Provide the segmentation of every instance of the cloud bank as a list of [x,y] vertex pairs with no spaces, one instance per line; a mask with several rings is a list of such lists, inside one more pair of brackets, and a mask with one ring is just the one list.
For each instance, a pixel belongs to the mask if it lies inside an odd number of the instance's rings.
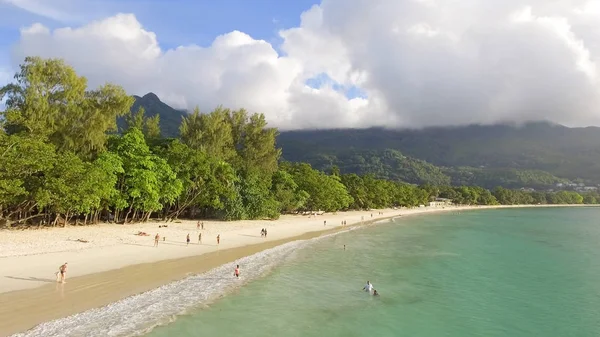
[[166,50],[159,45],[160,37],[149,31],[131,14],[121,14],[81,26],[51,30],[39,24],[22,29],[20,39],[11,52],[16,65],[29,55],[64,58],[94,86],[107,82],[119,84],[133,94],[155,93],[166,102],[180,108],[192,108],[197,105],[205,112],[219,105],[264,113],[271,124],[284,129],[381,126],[390,127],[418,127],[514,121],[548,120],[571,126],[600,125],[600,8],[597,1],[557,0],[446,1],[440,0],[325,0],[302,14],[300,26],[278,32],[283,43],[277,47],[236,30],[218,37],[207,47],[192,45]]

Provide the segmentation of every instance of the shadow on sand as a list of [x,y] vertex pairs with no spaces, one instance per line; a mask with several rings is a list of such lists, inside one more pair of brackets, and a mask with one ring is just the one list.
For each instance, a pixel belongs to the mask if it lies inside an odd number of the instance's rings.
[[5,276],[6,278],[18,280],[31,281],[41,282],[54,283],[56,282],[56,280],[41,278],[32,277],[26,278],[10,276]]

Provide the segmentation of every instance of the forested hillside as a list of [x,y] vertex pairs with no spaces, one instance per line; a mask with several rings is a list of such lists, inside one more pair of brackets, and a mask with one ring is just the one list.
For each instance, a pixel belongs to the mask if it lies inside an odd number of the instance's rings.
[[[400,152],[406,156],[423,160],[440,167],[468,167],[480,169],[499,169],[503,172],[515,172],[519,170],[534,172],[544,171],[554,176],[572,180],[581,179],[600,184],[600,127],[572,128],[546,123],[530,123],[519,127],[506,125],[481,126],[477,125],[451,128],[433,128],[417,130],[354,129],[336,130],[319,130],[282,132],[278,139],[278,144],[283,150],[283,157],[291,161],[299,161],[324,155],[331,156],[344,156],[350,148],[356,153],[368,153],[375,151],[395,150]],[[467,169],[476,175],[482,171]],[[555,180],[547,175],[543,181]],[[445,173],[452,175],[452,170],[446,170]],[[534,181],[536,186],[542,181]],[[498,172],[492,170],[488,173]]]
[[[290,131],[282,132],[277,139],[277,145],[283,149],[283,159],[295,162],[307,162],[322,170],[328,170],[333,165],[338,166],[343,173],[372,174],[380,178],[398,180],[419,184],[423,183],[438,184],[451,183],[455,185],[471,184],[490,188],[501,186],[510,188],[527,187],[542,189],[552,188],[558,183],[564,183],[570,180],[584,181],[594,185],[600,183],[600,128],[569,128],[548,123],[530,123],[519,127],[507,125],[455,127],[451,128],[433,128],[421,130],[400,130],[366,129]],[[134,96],[133,112],[143,107],[147,116],[159,116],[163,137],[178,137],[179,125],[186,113],[172,108],[161,101],[156,95],[150,93],[142,97]],[[123,128],[125,121],[121,117],[119,125]]]

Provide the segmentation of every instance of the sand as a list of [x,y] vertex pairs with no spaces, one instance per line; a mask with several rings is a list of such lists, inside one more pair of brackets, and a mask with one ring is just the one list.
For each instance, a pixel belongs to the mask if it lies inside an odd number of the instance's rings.
[[[168,228],[159,228],[160,222],[126,225],[105,224],[90,226],[0,232],[0,304],[0,337],[29,329],[43,322],[64,317],[93,308],[103,306],[123,298],[146,291],[190,275],[204,272],[218,266],[281,244],[295,240],[312,238],[331,231],[339,230],[343,220],[349,226],[399,216],[478,209],[500,208],[505,206],[453,206],[449,207],[428,207],[346,212],[313,216],[285,215],[275,221],[236,221],[230,222],[204,221],[204,230],[197,230],[197,221],[183,221],[176,223],[168,223]],[[58,267],[65,262],[69,264],[67,284],[57,284],[55,276]],[[158,247],[154,247],[154,236],[158,232],[161,236]],[[261,228],[268,228],[268,237],[263,239],[260,235]],[[150,236],[136,236],[139,231],[146,232]],[[192,242],[187,246],[186,237],[189,232]],[[202,243],[198,243],[198,233],[202,233]],[[216,235],[221,236],[221,242],[217,246]],[[83,238],[87,243],[76,241]]]

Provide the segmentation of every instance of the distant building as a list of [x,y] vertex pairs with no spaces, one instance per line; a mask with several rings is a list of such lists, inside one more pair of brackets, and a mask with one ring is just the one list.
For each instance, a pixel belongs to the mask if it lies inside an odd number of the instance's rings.
[[452,200],[451,199],[443,198],[437,198],[433,201],[429,202],[429,206],[432,207],[440,207],[447,206],[452,204]]

